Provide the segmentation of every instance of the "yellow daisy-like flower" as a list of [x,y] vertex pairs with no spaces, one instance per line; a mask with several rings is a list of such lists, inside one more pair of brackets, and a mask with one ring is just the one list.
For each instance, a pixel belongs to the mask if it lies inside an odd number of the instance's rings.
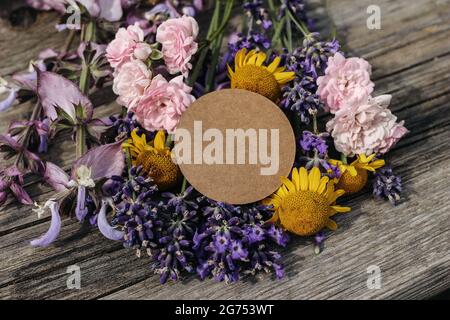
[[268,66],[263,65],[266,60],[266,54],[255,50],[248,51],[244,48],[237,52],[235,59],[235,71],[228,65],[228,71],[231,82],[231,88],[236,89],[243,89],[257,93],[266,97],[273,101],[277,101],[281,95],[281,86],[295,79],[295,72],[285,72],[285,67],[279,67],[281,59],[280,57],[276,57]]
[[338,166],[341,173],[340,179],[336,179],[338,189],[339,188],[345,190],[346,193],[351,194],[356,193],[363,189],[366,184],[368,179],[368,175],[367,171],[375,172],[375,170],[385,165],[385,161],[381,159],[376,160],[372,161],[377,154],[373,154],[367,157],[365,154],[357,155],[357,159],[350,164],[345,164],[341,161],[337,160],[330,160],[329,162],[333,165]]
[[180,180],[181,172],[178,166],[172,161],[170,149],[166,147],[166,137],[164,131],[158,131],[152,143],[147,143],[145,134],[143,134],[139,137],[135,129],[131,134],[131,139],[121,145],[125,148],[129,148],[132,159],[132,164],[135,166],[142,166],[144,172],[151,177],[160,190],[166,190],[176,185]]
[[267,222],[278,223],[287,230],[298,235],[304,236],[313,235],[325,227],[333,230],[337,230],[337,224],[329,218],[337,213],[350,211],[351,207],[344,207],[335,205],[336,199],[344,194],[344,190],[335,190],[334,186],[334,182],[329,180],[326,176],[322,177],[320,171],[317,167],[312,168],[309,173],[303,166],[299,169],[295,168],[292,171],[292,176],[291,180],[285,177],[281,177],[282,185],[270,198],[264,200],[263,204],[273,206],[274,216]]

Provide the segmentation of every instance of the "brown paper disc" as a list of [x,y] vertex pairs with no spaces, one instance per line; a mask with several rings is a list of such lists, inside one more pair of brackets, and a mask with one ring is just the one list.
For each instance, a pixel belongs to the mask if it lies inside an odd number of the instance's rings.
[[[263,199],[275,192],[281,185],[280,176],[288,176],[293,165],[296,150],[294,133],[288,120],[278,106],[268,99],[250,91],[235,89],[228,89],[214,92],[203,96],[193,103],[183,115],[174,136],[180,141],[176,141],[174,151],[181,146],[182,141],[179,137],[182,131],[191,133],[191,163],[180,163],[180,169],[191,185],[201,193],[212,199],[232,204],[245,204],[255,202]],[[223,159],[223,164],[208,164],[203,160],[194,164],[194,154],[200,155],[212,141],[220,141],[212,138],[197,144],[194,148],[194,123],[201,124],[202,134],[209,129],[218,129],[223,137],[223,156],[215,159]],[[238,164],[237,156],[239,143],[234,139],[234,161],[226,161],[227,130],[242,129],[246,132],[256,132],[259,139],[266,131],[267,144],[257,143],[257,153],[254,147],[250,148],[249,137],[253,137],[253,141],[257,141],[251,133],[245,140],[245,163]],[[276,141],[276,132],[278,132],[278,155],[271,141]],[[264,154],[270,157],[259,157],[260,150],[268,151]],[[250,157],[257,159],[256,163],[250,163]],[[262,168],[266,168],[266,175],[261,174]],[[182,159],[173,152],[174,159]],[[221,153],[211,152],[214,157]],[[266,164],[261,163],[261,159],[266,159]],[[280,162],[276,165],[276,156]],[[240,151],[244,150],[241,143]],[[180,151],[180,155],[186,154]]]

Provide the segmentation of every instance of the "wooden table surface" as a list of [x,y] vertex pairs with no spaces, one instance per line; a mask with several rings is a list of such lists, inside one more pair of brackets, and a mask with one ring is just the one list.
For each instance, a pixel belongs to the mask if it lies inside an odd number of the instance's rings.
[[[333,299],[428,298],[450,288],[450,205],[450,1],[446,0],[334,0],[321,3],[316,12],[334,22],[338,37],[347,52],[368,59],[372,65],[377,94],[387,93],[393,95],[391,107],[400,120],[404,120],[411,133],[403,139],[389,155],[387,159],[404,180],[403,202],[395,208],[386,202],[373,200],[369,190],[347,200],[353,212],[337,217],[339,228],[336,232],[327,234],[326,248],[320,255],[316,255],[309,240],[295,238],[284,252],[287,277],[279,282],[270,278],[248,279],[231,286],[209,280],[202,282],[190,276],[181,282],[160,285],[157,277],[149,271],[147,258],[136,258],[133,252],[122,248],[120,243],[108,241],[94,229],[82,229],[75,220],[64,220],[60,238],[53,246],[43,249],[31,248],[29,241],[45,232],[49,225],[49,216],[38,219],[31,209],[10,200],[0,210],[0,298],[49,299],[201,299],[310,299],[329,298]],[[67,34],[54,35],[53,28],[57,17],[53,14],[42,13],[31,27],[25,30],[12,29],[5,21],[0,22],[0,76],[24,69],[42,48],[59,46],[63,43]],[[68,169],[75,153],[73,144],[62,135],[51,148],[48,158]],[[29,116],[31,105],[21,105],[0,114],[0,131],[4,131],[10,120]],[[109,92],[102,92],[95,97],[96,115],[106,115],[118,109]],[[53,193],[49,188],[41,186],[35,178],[28,177],[26,190],[38,201],[44,201]],[[381,30],[368,30],[366,26],[367,7],[374,4],[381,8]],[[67,289],[66,282],[68,277],[67,268],[75,264],[81,268],[81,289]],[[374,265],[381,269],[381,289],[369,289],[366,284],[368,277],[367,268]]]

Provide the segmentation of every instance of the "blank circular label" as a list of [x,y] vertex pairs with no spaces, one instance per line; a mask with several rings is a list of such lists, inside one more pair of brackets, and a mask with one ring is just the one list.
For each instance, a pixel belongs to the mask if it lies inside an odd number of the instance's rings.
[[245,204],[255,202],[266,198],[281,186],[280,176],[288,176],[293,165],[296,151],[295,138],[291,125],[282,111],[270,100],[260,95],[249,91],[236,89],[226,89],[207,94],[193,103],[183,115],[174,136],[175,144],[172,154],[174,161],[178,163],[183,174],[192,186],[204,195],[212,199],[232,204]]

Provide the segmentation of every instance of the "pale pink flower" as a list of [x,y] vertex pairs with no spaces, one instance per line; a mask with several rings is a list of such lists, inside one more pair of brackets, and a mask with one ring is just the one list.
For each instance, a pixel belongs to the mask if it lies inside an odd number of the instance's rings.
[[196,100],[190,93],[192,89],[183,82],[183,76],[174,77],[169,83],[162,75],[158,75],[153,78],[149,87],[145,90],[144,94],[139,103],[129,110],[135,113],[137,120],[146,130],[152,131],[165,129],[170,133],[174,132],[180,120],[182,113]]
[[132,60],[133,59],[146,60],[152,52],[150,45],[144,42],[144,31],[140,28],[138,24],[131,25],[126,29],[121,27],[116,34],[115,38],[108,46],[106,50],[106,56],[111,66],[116,69],[120,68],[123,64]]
[[165,63],[170,74],[176,74],[180,72],[186,77],[188,76],[188,72],[193,67],[190,61],[192,57],[197,51],[198,45],[195,41],[198,34],[199,28],[195,19],[184,15],[183,17],[170,19],[162,23],[157,29],[156,40],[162,44],[162,52]]
[[321,100],[325,103],[325,107],[332,113],[335,113],[342,108],[360,104],[368,99],[373,91],[374,83],[370,80],[371,70],[370,64],[365,60],[361,58],[350,58],[346,59],[341,53],[336,53],[334,56],[329,58],[327,67],[325,71],[325,75],[317,79],[318,88],[317,92]]
[[146,64],[139,60],[132,60],[132,61],[125,63],[115,75],[114,79],[113,88],[114,93],[118,95],[117,102],[121,105],[131,108],[137,104],[142,96],[146,87],[150,85],[152,74]]
[[327,129],[331,134],[334,140],[335,146],[338,151],[348,156],[353,156],[359,154],[385,153],[395,145],[399,139],[405,135],[408,131],[403,125],[404,121],[397,123],[397,118],[388,108],[391,99],[391,95],[383,95],[369,99],[361,105],[338,110],[333,119],[327,123]]

